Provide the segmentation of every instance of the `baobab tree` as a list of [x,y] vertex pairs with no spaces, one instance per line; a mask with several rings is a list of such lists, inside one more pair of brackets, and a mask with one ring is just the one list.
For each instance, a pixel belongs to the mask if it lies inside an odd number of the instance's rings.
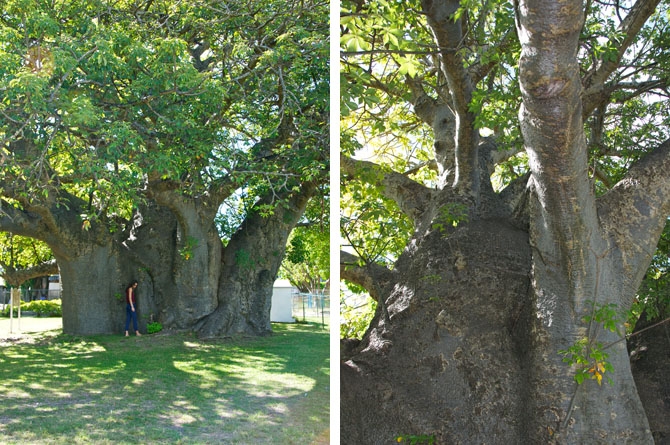
[[[63,326],[66,333],[84,334],[118,332],[122,323],[122,289],[132,280],[138,280],[140,318],[153,316],[167,327],[194,330],[204,336],[270,333],[270,293],[290,232],[302,216],[310,198],[324,194],[327,181],[327,46],[322,36],[327,28],[327,4],[301,1],[237,2],[202,1],[183,3],[163,1],[75,2],[7,1],[0,15],[0,89],[3,98],[0,107],[0,193],[1,199],[0,230],[38,239],[50,246],[59,267],[63,285]],[[214,222],[223,203],[236,207],[236,225],[223,240]]]
[[[621,2],[532,0],[513,2],[425,0],[414,2],[344,2],[343,29],[344,122],[342,167],[344,204],[351,203],[343,229],[351,245],[340,261],[342,277],[367,289],[378,304],[373,320],[360,343],[346,342],[341,367],[342,440],[349,443],[386,443],[398,436],[433,438],[440,443],[653,443],[652,434],[633,381],[624,336],[624,322],[670,213],[670,143],[668,139],[667,44],[667,10],[656,1]],[[369,252],[386,233],[397,234],[398,216],[411,225],[401,249],[385,256]]]

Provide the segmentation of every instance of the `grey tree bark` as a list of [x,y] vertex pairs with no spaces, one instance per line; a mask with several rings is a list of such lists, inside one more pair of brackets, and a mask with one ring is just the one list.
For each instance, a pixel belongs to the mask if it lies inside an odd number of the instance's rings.
[[26,206],[22,210],[3,201],[3,214],[0,220],[0,227],[4,230],[42,240],[50,246],[58,263],[63,285],[62,295],[64,316],[63,327],[65,333],[74,334],[91,334],[117,332],[122,330],[123,308],[114,296],[117,292],[122,294],[124,282],[129,281],[133,263],[131,258],[121,244],[123,236],[122,232],[111,234],[104,220],[92,223],[88,230],[84,230],[79,216],[87,204],[73,196],[60,196],[69,203],[68,207],[57,205],[54,198],[43,205]]
[[[21,210],[4,202],[0,228],[17,234],[41,239],[51,247],[59,267],[63,286],[63,324],[65,333],[81,335],[122,332],[125,318],[124,289],[133,280],[140,281],[137,292],[140,329],[144,330],[149,320],[159,321],[167,328],[196,331],[202,336],[265,335],[271,333],[270,310],[273,284],[283,257],[288,235],[302,215],[308,202],[316,188],[316,184],[306,184],[299,191],[285,197],[287,201],[277,200],[274,214],[263,216],[253,211],[224,250],[213,221],[219,203],[190,200],[160,189],[154,192],[155,201],[149,200],[139,208],[125,230],[112,233],[104,220],[93,222],[88,230],[83,229],[79,217],[85,204],[70,195],[69,206],[31,207]],[[159,205],[161,198],[166,205]]]
[[259,205],[273,203],[272,197],[266,197],[259,202],[255,209],[251,211],[245,222],[233,236],[223,251],[219,281],[217,306],[214,311],[201,319],[194,327],[198,334],[205,337],[232,335],[267,335],[271,333],[270,316],[272,288],[285,253],[288,236],[304,212],[308,202],[316,190],[316,183],[302,184],[299,190],[284,196],[285,202],[277,202],[272,215],[264,215],[258,209]]
[[664,445],[670,443],[670,426],[667,421],[670,416],[670,382],[667,378],[667,370],[670,365],[670,356],[667,352],[670,347],[670,324],[666,318],[649,319],[645,311],[641,316],[635,327],[635,331],[628,341],[628,346],[631,357],[631,367],[639,394],[645,409],[656,445]]
[[[670,211],[670,141],[662,144],[628,172],[627,177],[598,200],[589,177],[583,125],[583,86],[577,62],[578,41],[583,19],[582,1],[520,1],[516,4],[518,36],[521,42],[520,75],[523,100],[520,121],[531,173],[498,195],[491,190],[490,179],[491,154],[473,132],[468,107],[469,76],[450,52],[463,36],[458,22],[448,19],[459,1],[422,1],[438,47],[443,49],[441,70],[449,81],[450,103],[429,98],[416,86],[412,89],[416,114],[434,129],[436,156],[440,173],[455,170],[453,181],[443,180],[436,191],[412,184],[408,178],[378,171],[376,175],[360,175],[375,165],[347,158],[342,161],[343,175],[353,178],[382,178],[383,192],[411,217],[417,231],[391,273],[363,267],[344,254],[341,276],[366,287],[383,301],[360,345],[345,345],[341,366],[341,422],[343,443],[389,443],[398,435],[432,435],[438,443],[653,443],[650,428],[633,380],[624,341],[592,318],[598,307],[612,305],[624,313],[631,304]],[[584,341],[586,357],[602,343],[612,367],[604,376],[612,379],[612,385],[589,379],[578,385],[573,378],[579,369],[564,362],[560,352]],[[453,230],[437,224],[441,208],[451,202],[468,206],[467,218]],[[436,119],[447,104],[455,119]],[[590,78],[606,78],[609,66],[603,66]],[[640,25],[638,19],[629,21],[631,27]],[[590,84],[592,95],[601,90]],[[588,376],[595,376],[597,361]]]

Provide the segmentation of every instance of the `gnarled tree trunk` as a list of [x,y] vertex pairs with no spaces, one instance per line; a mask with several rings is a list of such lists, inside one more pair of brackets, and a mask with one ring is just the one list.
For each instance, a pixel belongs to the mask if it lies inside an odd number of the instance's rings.
[[[299,191],[287,196],[285,201],[279,201],[271,215],[262,215],[258,208],[253,209],[223,251],[218,292],[218,308],[195,325],[195,330],[203,337],[238,335],[266,335],[271,333],[270,314],[273,285],[283,258],[288,237],[302,215],[308,202],[316,188],[315,184],[303,184]],[[261,206],[272,202],[269,197],[257,203]]]
[[[361,175],[375,164],[344,157],[341,162],[344,176],[376,182],[387,198],[393,199],[415,224],[414,236],[392,270],[358,264],[343,254],[342,276],[368,289],[379,304],[375,317],[360,344],[344,348],[341,366],[341,422],[343,443],[390,443],[396,436],[433,436],[438,443],[653,443],[650,429],[631,374],[621,317],[630,307],[670,211],[670,141],[663,143],[629,171],[626,178],[598,200],[589,177],[583,122],[583,87],[577,62],[578,40],[584,19],[581,1],[520,1],[517,5],[517,29],[522,48],[519,64],[523,104],[519,117],[531,173],[496,195],[490,185],[492,157],[475,133],[470,108],[472,85],[456,48],[463,37],[460,21],[452,19],[459,1],[425,1],[421,2],[440,54],[441,70],[448,83],[449,94],[431,99],[415,84],[412,98],[417,115],[434,130],[436,163],[442,180],[436,189],[428,189],[399,174],[377,169],[377,175]],[[441,219],[447,210],[459,213],[455,230]],[[565,356],[578,363],[565,363]]]
[[5,212],[0,221],[0,228],[21,235],[40,239],[50,246],[60,270],[62,284],[63,328],[65,333],[74,334],[92,334],[121,332],[123,328],[124,308],[115,294],[123,295],[124,285],[128,283],[133,272],[138,266],[122,245],[122,233],[112,234],[108,229],[105,221],[96,222],[84,227],[79,216],[87,205],[73,196],[67,196],[68,206],[56,205],[54,200],[50,206],[29,206],[23,210],[10,205],[4,205]]

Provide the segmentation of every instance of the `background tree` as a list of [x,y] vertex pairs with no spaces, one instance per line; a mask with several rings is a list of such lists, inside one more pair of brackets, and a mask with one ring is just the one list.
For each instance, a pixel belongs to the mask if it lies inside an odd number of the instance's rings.
[[[203,1],[186,4],[160,1],[80,2],[9,1],[1,16],[4,45],[0,51],[3,100],[1,108],[3,151],[0,182],[4,199],[0,229],[46,241],[59,263],[63,285],[64,332],[73,333],[114,332],[121,325],[123,314],[115,295],[132,279],[138,279],[140,314],[158,316],[164,326],[197,330],[203,335],[269,333],[269,295],[288,236],[312,195],[321,193],[326,174],[327,55],[324,34],[327,10],[323,3],[282,1],[262,3]],[[223,248],[214,220],[222,203],[235,200],[241,189],[254,197],[229,243]],[[245,252],[263,255],[264,261],[246,261]]]
[[[49,248],[42,242],[35,239],[18,236],[8,233],[0,233],[0,267],[4,281],[13,287],[17,287],[32,279],[44,277],[50,275],[58,274],[58,267]],[[41,282],[38,288],[43,289]]]
[[330,206],[323,200],[315,201],[305,214],[305,221],[294,230],[290,239],[285,260],[282,264],[281,274],[289,280],[300,292],[317,294],[323,292],[328,284],[330,268],[330,241],[329,218],[324,212]]
[[[352,256],[351,250],[342,254],[342,277],[365,288],[378,303],[374,319],[360,344],[344,344],[342,368],[342,438],[350,443],[383,443],[401,435],[428,436],[445,443],[497,440],[512,443],[652,443],[652,434],[634,384],[623,336],[625,321],[670,212],[667,71],[668,10],[657,1],[618,2],[542,1],[425,1],[417,2],[343,2],[342,24],[343,128],[342,186],[345,196],[369,189],[374,194],[347,213],[365,216],[368,208],[376,208],[376,221],[391,221],[400,210],[412,225],[403,252],[378,262],[379,255]],[[345,237],[361,253],[377,243],[363,236],[353,236],[352,222],[345,221]],[[375,224],[372,218],[355,224]]]

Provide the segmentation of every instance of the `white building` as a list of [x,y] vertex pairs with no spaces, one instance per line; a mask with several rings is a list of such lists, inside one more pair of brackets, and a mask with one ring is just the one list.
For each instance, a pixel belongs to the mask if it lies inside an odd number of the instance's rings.
[[273,289],[271,312],[270,316],[272,322],[286,322],[291,323],[295,322],[292,313],[292,301],[293,293],[298,291],[290,284],[289,280],[280,279],[275,281]]

